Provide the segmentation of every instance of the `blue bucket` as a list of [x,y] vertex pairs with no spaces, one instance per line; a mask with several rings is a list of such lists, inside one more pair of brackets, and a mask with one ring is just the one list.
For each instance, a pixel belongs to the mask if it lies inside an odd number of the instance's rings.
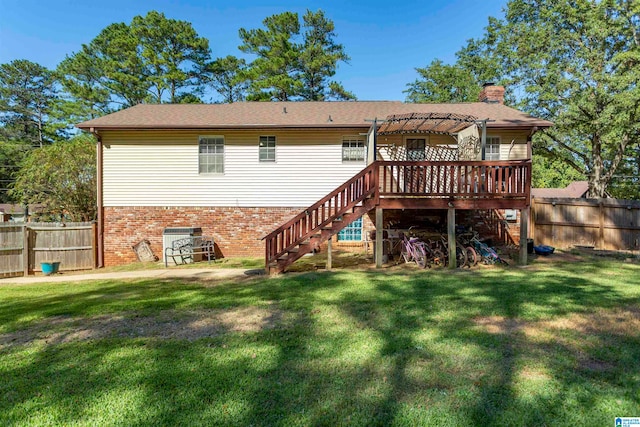
[[57,273],[59,269],[60,263],[59,261],[55,262],[42,262],[41,265],[41,269],[43,274],[48,276],[49,275]]

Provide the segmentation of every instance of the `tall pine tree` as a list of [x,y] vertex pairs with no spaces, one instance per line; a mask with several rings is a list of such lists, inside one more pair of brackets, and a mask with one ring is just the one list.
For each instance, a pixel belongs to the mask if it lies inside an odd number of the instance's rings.
[[349,58],[346,54],[343,46],[335,42],[334,24],[320,10],[316,12],[307,11],[301,24],[297,13],[286,12],[268,17],[263,21],[264,28],[248,30],[241,27],[239,33],[243,43],[239,48],[243,52],[257,56],[248,66],[247,75],[250,81],[248,99],[280,101],[302,100],[355,99],[354,95],[344,89],[341,84],[330,79],[335,75],[338,62],[346,62]]

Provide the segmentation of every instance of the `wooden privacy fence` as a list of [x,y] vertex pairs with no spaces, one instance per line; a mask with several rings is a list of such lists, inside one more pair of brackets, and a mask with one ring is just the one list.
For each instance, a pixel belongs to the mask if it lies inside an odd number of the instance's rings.
[[610,250],[640,250],[640,201],[609,199],[537,198],[533,198],[531,205],[531,234],[536,244],[543,244],[561,248],[568,248],[574,246],[592,246],[597,249]]
[[41,262],[54,261],[60,261],[60,270],[77,270],[92,269],[96,267],[96,240],[97,236],[95,223],[88,223],[52,223],[0,224],[0,277],[19,276],[41,271]]

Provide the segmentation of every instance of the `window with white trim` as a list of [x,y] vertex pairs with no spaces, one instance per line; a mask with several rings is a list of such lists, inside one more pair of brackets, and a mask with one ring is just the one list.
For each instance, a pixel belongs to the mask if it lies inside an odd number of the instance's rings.
[[421,161],[425,160],[426,156],[426,139],[422,138],[406,138],[406,143],[407,161]]
[[362,230],[363,222],[361,217],[351,223],[338,233],[338,241],[362,241]]
[[500,160],[500,137],[496,136],[486,136],[485,155],[485,160],[491,161],[495,161]]
[[199,136],[199,174],[214,173],[224,173],[224,136]]
[[364,137],[354,136],[352,137],[343,137],[342,146],[342,162],[363,162],[365,159],[365,142]]
[[259,143],[259,162],[275,162],[276,158],[276,136],[260,136]]

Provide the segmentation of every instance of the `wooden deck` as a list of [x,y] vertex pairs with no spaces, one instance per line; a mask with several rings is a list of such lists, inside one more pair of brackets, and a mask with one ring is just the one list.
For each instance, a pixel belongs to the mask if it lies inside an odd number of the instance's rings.
[[281,271],[304,254],[313,251],[319,244],[328,239],[363,214],[376,207],[387,209],[499,209],[503,208],[523,209],[529,206],[531,181],[531,160],[512,161],[375,161],[346,182],[263,238],[266,245],[265,257],[267,270]]
[[378,171],[380,206],[384,208],[423,209],[441,209],[451,207],[459,209],[499,209],[503,208],[522,209],[529,205],[531,181],[531,162],[526,160],[516,161],[460,161],[456,162],[434,161],[413,162],[407,161],[377,161]]

